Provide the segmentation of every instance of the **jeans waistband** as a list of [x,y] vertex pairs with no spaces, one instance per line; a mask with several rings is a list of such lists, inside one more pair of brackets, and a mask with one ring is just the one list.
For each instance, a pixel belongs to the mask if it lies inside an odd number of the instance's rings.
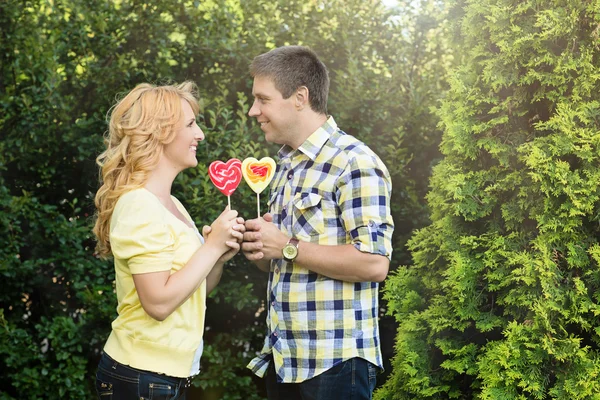
[[188,377],[184,378],[174,377],[156,372],[138,369],[118,362],[108,355],[107,353],[103,352],[100,362],[100,366],[109,371],[113,369],[116,373],[118,369],[120,373],[125,373],[129,372],[133,375],[145,374],[154,375],[158,376],[164,380],[168,381],[175,386],[179,386],[187,388],[191,386],[191,384],[193,377]]

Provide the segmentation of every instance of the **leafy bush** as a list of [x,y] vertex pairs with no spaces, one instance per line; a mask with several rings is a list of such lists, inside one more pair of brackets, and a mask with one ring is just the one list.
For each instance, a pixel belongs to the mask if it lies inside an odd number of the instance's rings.
[[457,49],[464,61],[451,75],[450,90],[438,110],[444,131],[441,147],[444,158],[434,169],[428,201],[432,212],[430,225],[418,231],[409,242],[414,265],[402,267],[388,281],[386,293],[390,311],[399,323],[393,374],[378,394],[378,398],[584,399],[600,397],[599,309],[599,218],[600,90],[599,5],[598,1],[534,1],[457,1],[451,15],[456,15]]
[[[207,139],[199,148],[199,167],[179,175],[174,186],[175,195],[182,200],[199,226],[212,222],[227,201],[211,184],[206,174],[207,164],[216,159],[275,156],[278,147],[266,144],[262,133],[247,116],[251,95],[251,81],[247,70],[252,57],[283,44],[307,44],[318,52],[330,69],[332,80],[330,110],[344,130],[362,139],[380,153],[391,170],[394,182],[393,212],[397,227],[393,265],[409,258],[403,246],[412,230],[429,220],[422,199],[440,135],[429,109],[445,89],[445,71],[450,62],[442,45],[430,38],[436,25],[434,0],[422,2],[430,8],[420,17],[410,2],[400,2],[395,9],[385,8],[373,0],[311,2],[251,0],[245,1],[165,2],[56,0],[5,0],[0,3],[0,269],[4,284],[0,297],[0,356],[1,360],[0,399],[27,398],[92,398],[95,367],[115,314],[114,275],[112,263],[95,258],[92,233],[93,198],[99,182],[95,158],[101,152],[106,113],[117,97],[141,82],[158,83],[191,79],[198,83],[204,103],[203,124]],[[228,399],[258,399],[264,396],[263,385],[244,366],[262,346],[266,277],[238,255],[226,269],[221,284],[209,299],[203,373],[195,382],[197,396]],[[233,206],[246,218],[254,218],[256,197],[243,183],[232,197]],[[389,318],[381,320],[384,357],[391,356],[391,336],[396,324]]]

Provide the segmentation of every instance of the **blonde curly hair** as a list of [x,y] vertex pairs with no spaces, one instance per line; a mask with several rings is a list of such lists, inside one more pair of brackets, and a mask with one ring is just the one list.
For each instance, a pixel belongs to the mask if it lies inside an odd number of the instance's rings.
[[100,187],[95,196],[95,204],[97,209],[95,225],[93,231],[97,239],[96,251],[98,255],[104,258],[111,254],[109,238],[111,217],[115,206],[120,196],[127,192],[144,186],[150,174],[156,167],[163,151],[164,146],[174,140],[183,115],[180,99],[187,100],[196,116],[199,112],[199,103],[197,99],[197,87],[193,82],[187,81],[177,85],[157,86],[145,83],[138,85],[113,106],[110,111],[109,129],[105,138],[106,150],[97,157],[96,161],[100,168]]

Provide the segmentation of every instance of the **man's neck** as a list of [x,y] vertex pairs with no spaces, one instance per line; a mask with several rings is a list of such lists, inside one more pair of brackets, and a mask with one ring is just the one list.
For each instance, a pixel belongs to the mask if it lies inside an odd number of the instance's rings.
[[311,110],[307,110],[305,115],[298,119],[297,131],[298,133],[290,146],[296,149],[300,147],[309,137],[327,121],[328,117],[326,114],[317,113]]

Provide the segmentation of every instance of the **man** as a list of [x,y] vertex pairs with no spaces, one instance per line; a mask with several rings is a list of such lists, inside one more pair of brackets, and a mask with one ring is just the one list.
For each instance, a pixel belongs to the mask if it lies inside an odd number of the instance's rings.
[[388,273],[393,223],[390,213],[391,180],[385,165],[366,145],[340,130],[332,117],[328,117],[326,106],[329,88],[328,70],[315,53],[306,47],[285,46],[258,56],[252,62],[250,72],[254,79],[253,87],[254,103],[248,114],[256,118],[268,141],[283,145],[279,152],[279,162],[272,184],[268,213],[262,218],[247,221],[242,250],[262,270],[269,272],[267,334],[261,354],[248,365],[258,376],[266,376],[268,398],[273,399],[370,399],[376,382],[377,367],[382,368],[378,322],[378,282],[383,281]]

